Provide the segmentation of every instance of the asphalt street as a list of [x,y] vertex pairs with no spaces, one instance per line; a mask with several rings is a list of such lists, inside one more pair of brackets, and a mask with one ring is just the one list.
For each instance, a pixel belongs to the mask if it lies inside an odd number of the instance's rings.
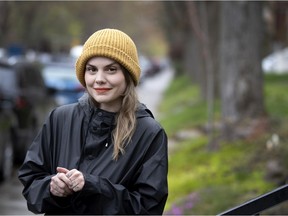
[[17,176],[17,169],[15,169],[12,179],[0,185],[0,195],[1,193],[0,200],[0,214],[3,215],[29,215],[34,214],[27,210],[25,198],[21,195],[22,190],[22,186],[20,182],[18,181]]

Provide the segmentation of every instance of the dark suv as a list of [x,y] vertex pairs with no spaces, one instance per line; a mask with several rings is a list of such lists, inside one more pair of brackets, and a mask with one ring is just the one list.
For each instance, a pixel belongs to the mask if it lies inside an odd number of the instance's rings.
[[[18,164],[22,163],[28,147],[31,143],[39,130],[39,127],[44,121],[49,112],[56,104],[51,94],[45,85],[42,75],[41,67],[38,63],[24,62],[20,62],[13,65],[10,65],[6,63],[0,63],[0,88],[2,99],[6,104],[9,103],[15,120],[10,129],[14,156],[14,162]],[[0,142],[2,142],[2,138],[0,136]],[[0,126],[1,128],[2,123],[1,121]]]

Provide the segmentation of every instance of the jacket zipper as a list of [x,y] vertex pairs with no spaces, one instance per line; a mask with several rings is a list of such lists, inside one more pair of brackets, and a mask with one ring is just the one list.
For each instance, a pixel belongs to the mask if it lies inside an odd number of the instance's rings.
[[89,130],[92,119],[94,115],[94,110],[91,106],[90,108],[90,115],[87,128],[86,131],[84,139],[84,143],[82,145],[80,155],[79,161],[77,163],[77,169],[81,168],[80,167],[80,164],[82,161],[84,154],[84,150],[86,143],[87,137]]

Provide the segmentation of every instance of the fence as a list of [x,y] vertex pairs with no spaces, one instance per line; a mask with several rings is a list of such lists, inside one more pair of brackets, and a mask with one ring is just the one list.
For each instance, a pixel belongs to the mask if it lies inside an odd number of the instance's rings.
[[258,215],[263,211],[281,203],[287,200],[288,200],[288,184],[286,184],[274,190],[256,198],[246,202],[240,205],[221,213],[221,214],[218,215]]

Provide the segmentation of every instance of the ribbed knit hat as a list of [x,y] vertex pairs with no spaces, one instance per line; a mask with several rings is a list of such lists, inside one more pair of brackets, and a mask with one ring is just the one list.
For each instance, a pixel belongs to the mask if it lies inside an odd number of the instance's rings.
[[100,56],[110,58],[116,61],[128,70],[134,82],[135,86],[138,84],[140,77],[141,70],[139,65],[139,61],[137,52],[137,48],[132,40],[128,35],[121,31],[116,29],[104,29],[97,31],[88,38],[83,47],[82,53],[79,57],[76,62],[76,74],[78,79],[83,86],[86,87],[84,76],[86,64],[89,59],[96,56]]

